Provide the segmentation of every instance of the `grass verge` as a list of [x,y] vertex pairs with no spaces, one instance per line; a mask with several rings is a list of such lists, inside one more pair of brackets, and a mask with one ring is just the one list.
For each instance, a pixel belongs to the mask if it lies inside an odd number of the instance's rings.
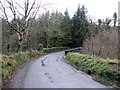
[[76,53],[68,53],[65,57],[65,61],[73,66],[78,70],[81,70],[91,75],[93,75],[101,77],[109,81],[113,81],[111,82],[115,84],[115,85],[119,85],[120,77],[120,71],[118,66],[120,63],[119,64],[118,60],[115,60],[105,59],[93,57],[89,55],[82,54]]
[[51,48],[47,48],[43,49],[44,48],[40,49],[42,48],[38,49],[41,51],[29,50],[31,51],[21,52],[15,53],[8,55],[0,55],[0,57],[3,57],[1,58],[0,58],[0,62],[2,62],[2,64],[0,70],[0,76],[1,74],[3,78],[7,78],[7,77],[11,72],[15,70],[17,66],[22,64],[26,62],[27,61],[28,61],[32,58],[40,55],[44,55],[44,53],[50,53],[60,51],[67,49],[66,47],[55,47]]
[[9,55],[2,55],[2,61],[1,59],[2,65],[1,69],[2,68],[1,70],[0,68],[0,74],[2,74],[2,77],[5,78],[13,71],[15,70],[17,66],[22,64],[25,63],[25,62],[30,60],[30,59],[39,55],[43,55],[43,52],[41,51],[36,51],[33,50],[29,51],[16,53]]

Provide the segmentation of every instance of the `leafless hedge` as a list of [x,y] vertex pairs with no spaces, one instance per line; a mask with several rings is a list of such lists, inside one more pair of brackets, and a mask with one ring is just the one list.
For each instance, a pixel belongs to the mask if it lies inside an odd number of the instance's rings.
[[83,46],[82,52],[88,54],[95,56],[104,58],[117,59],[117,54],[118,50],[117,46],[118,48],[117,44],[118,46],[118,32],[117,27],[113,27],[109,28],[106,29],[105,27],[104,29],[102,28],[100,29],[103,30],[95,35],[93,35],[85,40]]

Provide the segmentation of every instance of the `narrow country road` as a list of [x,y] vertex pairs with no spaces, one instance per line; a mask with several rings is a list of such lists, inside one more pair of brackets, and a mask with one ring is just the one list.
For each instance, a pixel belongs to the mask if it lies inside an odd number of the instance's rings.
[[49,54],[41,57],[36,60],[30,65],[23,68],[22,70],[18,71],[18,72],[11,82],[12,88],[105,88],[107,87],[93,80],[90,76],[86,74],[81,71],[78,71],[74,69],[74,68],[63,61],[64,52],[57,52],[55,53]]

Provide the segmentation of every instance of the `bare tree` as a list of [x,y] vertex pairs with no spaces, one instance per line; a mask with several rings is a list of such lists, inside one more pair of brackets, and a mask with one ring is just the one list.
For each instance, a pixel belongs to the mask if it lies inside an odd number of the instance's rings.
[[[41,8],[45,8],[46,5],[49,5],[47,4],[43,4],[43,5],[41,4],[42,0],[38,1],[40,0],[37,1],[35,0],[31,3],[30,4],[30,0],[24,0],[24,5],[22,5],[15,0],[4,0],[4,2],[1,0],[0,1],[0,10],[2,11],[5,18],[8,24],[11,28],[13,30],[17,33],[19,41],[19,50],[22,50],[23,44],[27,41],[29,29],[32,23],[32,19],[34,19],[38,13],[40,8],[43,7]],[[12,19],[13,24],[16,26],[15,28],[12,24],[11,26],[9,15],[8,17],[9,14],[10,13],[11,13]],[[18,22],[18,17],[22,18],[21,19],[19,23]],[[9,12],[8,11],[9,9]]]

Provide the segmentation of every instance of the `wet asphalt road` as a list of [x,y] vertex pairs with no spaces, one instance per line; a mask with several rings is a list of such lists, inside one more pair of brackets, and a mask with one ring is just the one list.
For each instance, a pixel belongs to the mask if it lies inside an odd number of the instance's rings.
[[12,83],[12,87],[14,88],[18,87],[16,88],[105,88],[107,87],[95,81],[88,75],[81,71],[78,71],[71,66],[64,62],[63,60],[64,52],[57,52],[55,53],[49,54],[41,57],[34,61],[34,63],[30,64],[29,67],[27,66],[23,68],[23,69],[18,72],[14,78],[11,83]]

